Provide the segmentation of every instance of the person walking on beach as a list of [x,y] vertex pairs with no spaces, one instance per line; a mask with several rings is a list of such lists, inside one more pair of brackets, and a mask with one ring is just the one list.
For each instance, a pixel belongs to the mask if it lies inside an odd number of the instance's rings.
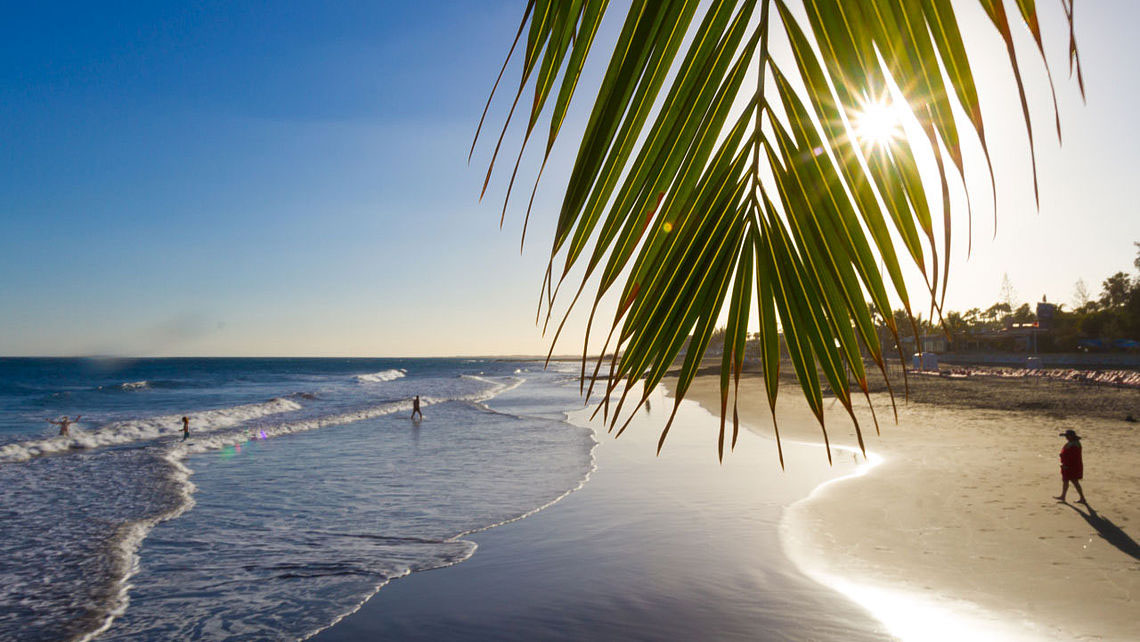
[[59,420],[48,419],[47,421],[52,424],[60,426],[59,436],[69,436],[69,428],[72,423],[77,423],[81,417],[81,415],[77,415],[74,420],[73,420],[66,416]]
[[1067,438],[1067,442],[1060,453],[1061,473],[1063,483],[1062,494],[1054,498],[1064,502],[1071,482],[1079,494],[1078,503],[1087,504],[1080,482],[1083,477],[1083,464],[1080,438],[1074,430],[1070,429],[1059,435]]
[[420,421],[423,417],[420,407],[420,398],[417,394],[413,401],[413,408],[411,416],[411,419],[415,420],[418,414]]
[[183,416],[181,420],[183,425],[183,437],[182,441],[188,440],[189,434],[189,419],[187,416]]

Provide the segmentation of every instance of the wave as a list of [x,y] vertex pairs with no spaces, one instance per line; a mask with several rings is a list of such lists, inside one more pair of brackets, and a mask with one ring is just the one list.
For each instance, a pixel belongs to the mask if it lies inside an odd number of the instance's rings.
[[354,375],[354,378],[361,383],[378,383],[390,381],[404,377],[407,371],[403,369],[389,369],[380,372]]
[[[398,412],[411,412],[412,400],[393,401],[346,412],[282,423],[268,421],[249,423],[256,419],[300,409],[300,405],[283,397],[265,402],[190,414],[193,430],[189,441],[172,441],[160,456],[168,465],[165,478],[177,488],[175,505],[159,514],[121,524],[110,542],[115,578],[111,584],[110,597],[99,609],[92,629],[77,637],[84,642],[94,639],[105,632],[125,613],[130,602],[131,580],[140,570],[139,550],[149,534],[157,525],[186,513],[196,504],[194,497],[196,486],[191,480],[193,472],[184,462],[187,456],[241,445],[248,442],[352,423]],[[68,438],[60,437],[32,442],[22,442],[0,447],[0,462],[16,462],[73,448],[90,448],[103,445],[127,443],[180,432],[180,414],[109,424],[95,431]],[[452,402],[481,403],[521,385],[526,379],[512,376],[508,382],[498,382],[472,375],[468,378],[490,384],[486,390],[465,395],[443,398],[421,397],[421,406],[426,407],[439,403]],[[463,536],[485,529],[479,528],[443,540],[467,545],[465,551],[441,562],[444,567],[459,563],[474,553],[476,545],[460,540]],[[504,523],[521,519],[556,502],[585,483],[584,479],[578,486],[539,508],[508,520]],[[375,591],[392,579],[397,576],[386,579]],[[355,612],[367,598],[350,611]]]
[[[412,408],[412,400],[399,400],[380,404],[346,412],[278,424],[269,423],[231,431],[220,432],[204,437],[193,435],[191,441],[175,443],[170,452],[179,459],[188,454],[197,454],[241,444],[253,440],[262,440],[285,435],[352,423],[403,411],[410,412]],[[508,383],[501,383],[475,376],[469,377],[490,384],[487,390],[459,396],[439,398],[425,396],[421,398],[421,407],[425,408],[439,403],[454,402],[481,403],[517,387],[526,381],[522,378],[514,378]]]
[[189,382],[174,380],[142,380],[138,381],[131,381],[115,384],[101,385],[94,388],[95,391],[107,393],[135,392],[139,391],[157,389],[172,389],[188,387],[201,387],[200,383]]
[[467,375],[463,374],[460,378],[478,381],[488,384],[491,386],[488,390],[474,393],[456,398],[457,401],[469,401],[474,403],[478,403],[489,400],[497,396],[514,389],[525,383],[526,379],[521,377],[511,377],[511,383],[499,383],[479,375]]
[[173,445],[170,452],[172,456],[179,459],[190,454],[197,454],[241,444],[253,440],[260,440],[337,425],[353,423],[405,410],[410,412],[412,405],[410,401],[397,401],[383,404],[349,412],[278,424],[259,425],[244,429],[215,433],[204,436],[192,436],[191,440]]
[[[577,484],[539,506],[493,523],[467,530],[437,542],[463,544],[467,546],[466,550],[460,554],[450,558],[439,559],[433,564],[428,564],[416,569],[408,569],[403,573],[387,577],[369,593],[326,625],[303,635],[299,640],[306,641],[334,627],[348,617],[356,613],[382,589],[393,581],[409,576],[414,572],[440,569],[458,565],[473,556],[478,547],[478,543],[464,538],[502,526],[526,519],[558,503],[571,494],[585,487],[597,469],[597,448],[601,443],[588,423],[578,423],[568,412],[563,414],[562,421],[583,430],[590,440],[589,457],[589,465]],[[481,403],[524,384],[527,379],[517,378],[510,384],[497,384],[478,375],[460,375],[460,377],[491,383],[496,386],[486,394],[475,395],[462,400],[480,406],[483,410],[505,415]]]
[[[165,415],[110,423],[91,431],[75,430],[73,435],[11,443],[0,447],[0,463],[26,461],[33,458],[78,449],[87,449],[152,440],[181,432],[181,415]],[[193,433],[207,433],[224,429],[264,416],[299,410],[302,406],[293,400],[276,398],[266,402],[195,412],[184,415],[190,418]]]
[[386,382],[401,378],[406,375],[406,370],[402,369],[390,369],[379,372],[354,375],[354,378],[361,383],[377,383]]
[[130,601],[130,579],[140,571],[140,558],[138,552],[144,540],[158,524],[178,517],[191,509],[196,503],[193,494],[197,487],[190,480],[192,471],[168,451],[162,458],[169,466],[166,477],[178,490],[178,500],[173,507],[157,515],[121,524],[112,539],[112,563],[116,577],[111,586],[111,598],[98,610],[98,626],[78,637],[79,642],[87,642],[96,638],[110,628],[114,621],[125,613]]

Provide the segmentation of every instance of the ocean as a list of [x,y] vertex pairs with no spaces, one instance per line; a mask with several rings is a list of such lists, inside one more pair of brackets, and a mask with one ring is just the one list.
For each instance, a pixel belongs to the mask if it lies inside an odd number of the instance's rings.
[[[529,515],[581,486],[592,471],[595,440],[590,429],[565,422],[566,411],[581,407],[575,365],[487,359],[143,359],[120,360],[2,358],[0,368],[0,639],[301,639],[326,629],[353,611],[395,577],[463,562],[476,547],[463,536]],[[66,438],[47,419],[83,415]],[[410,419],[413,396],[421,396],[423,421]],[[514,390],[514,403],[496,408],[495,397]],[[190,438],[182,438],[181,416],[190,417]]]

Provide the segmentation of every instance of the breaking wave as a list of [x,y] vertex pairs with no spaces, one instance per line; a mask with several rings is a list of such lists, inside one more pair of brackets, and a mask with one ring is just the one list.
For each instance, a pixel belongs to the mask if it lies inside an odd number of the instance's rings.
[[[192,471],[184,461],[191,455],[234,447],[252,440],[260,440],[357,422],[399,412],[411,412],[411,400],[388,401],[316,416],[299,402],[316,398],[310,394],[296,393],[262,402],[188,413],[191,429],[190,440],[181,441],[181,414],[163,415],[106,423],[85,431],[82,424],[72,426],[72,435],[16,442],[0,446],[0,467],[33,460],[50,465],[52,461],[39,457],[70,452],[91,453],[97,448],[135,444],[148,450],[107,450],[108,456],[137,456],[156,463],[158,468],[125,467],[135,474],[155,479],[154,493],[157,509],[120,523],[106,542],[108,582],[95,601],[88,601],[83,622],[73,621],[73,639],[90,640],[106,633],[129,608],[133,577],[140,571],[139,550],[155,526],[188,512],[195,504],[195,485],[191,479]],[[462,378],[483,383],[482,389],[420,398],[423,408],[448,401],[480,404],[527,381],[520,376],[488,378],[466,375]],[[474,546],[455,537],[432,545],[457,547],[447,552],[444,566],[469,558]],[[359,382],[386,382],[406,376],[403,370],[389,370],[352,377]],[[133,482],[134,487],[149,488],[139,479]]]
[[[165,415],[110,423],[89,431],[80,429],[77,423],[71,435],[11,443],[0,447],[0,463],[19,462],[46,455],[56,454],[77,449],[87,449],[152,440],[166,436],[174,436],[181,432],[181,415]],[[238,424],[269,415],[299,410],[301,405],[289,399],[276,398],[266,402],[188,413],[192,430],[195,434],[212,432],[232,427]]]
[[359,383],[377,383],[386,382],[401,378],[405,376],[407,370],[401,369],[390,369],[379,372],[366,374],[360,374],[353,376]]

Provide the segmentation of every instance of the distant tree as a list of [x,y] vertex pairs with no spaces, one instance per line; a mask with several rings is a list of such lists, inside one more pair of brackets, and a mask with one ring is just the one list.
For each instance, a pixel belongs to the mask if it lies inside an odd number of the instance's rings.
[[1140,339],[1140,279],[1133,281],[1133,288],[1127,301],[1122,311],[1123,315],[1123,325],[1128,338],[1135,339]]
[[1011,311],[1016,301],[1016,293],[1007,272],[1003,276],[1000,289],[999,302],[1004,303]]
[[893,310],[893,320],[896,326],[899,330],[900,337],[913,336],[914,332],[910,322],[910,319],[906,312],[902,310]]
[[980,322],[982,313],[980,309],[975,307],[967,310],[963,315],[963,317],[966,323],[971,326]]
[[1036,315],[1030,308],[1029,303],[1024,303],[1012,313],[1012,321],[1015,323],[1033,323],[1036,319]]
[[1127,302],[1134,286],[1132,279],[1126,272],[1118,272],[1104,281],[1102,285],[1103,289],[1100,297],[1100,301],[1105,307],[1114,308],[1120,306]]
[[962,314],[955,311],[950,311],[944,316],[943,321],[947,332],[953,335],[967,329],[968,324]]
[[1089,303],[1091,298],[1086,285],[1083,279],[1078,279],[1074,287],[1074,291],[1073,304],[1075,309],[1084,309]]
[[1003,302],[999,302],[989,307],[982,314],[983,319],[992,324],[1004,323],[1004,321],[1012,312],[1011,306],[1007,303]]
[[722,349],[724,345],[726,336],[726,327],[719,327],[721,328],[716,328],[710,336],[708,343],[707,348],[714,351],[714,353]]
[[1137,270],[1140,271],[1140,242],[1134,242],[1134,244],[1138,250],[1138,254],[1136,259],[1134,259],[1134,265]]

